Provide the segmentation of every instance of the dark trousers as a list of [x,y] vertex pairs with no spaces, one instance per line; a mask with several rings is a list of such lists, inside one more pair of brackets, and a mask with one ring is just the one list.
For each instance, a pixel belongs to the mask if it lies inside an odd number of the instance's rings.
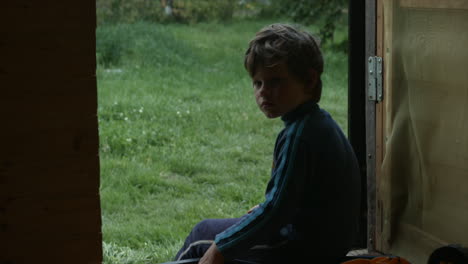
[[[177,254],[174,260],[180,260],[197,258],[201,258],[214,241],[216,235],[222,232],[243,218],[228,218],[226,219],[206,219],[195,225],[195,226],[185,240],[184,244]],[[263,250],[250,250],[241,256],[233,260],[228,261],[225,263],[238,264],[246,264],[250,263],[255,264],[270,263],[275,264],[272,260],[273,256],[269,250]]]
[[[187,237],[183,246],[176,255],[175,260],[179,260],[201,258],[214,241],[216,235],[222,232],[243,218],[228,218],[226,219],[206,219],[196,224]],[[290,244],[287,246],[273,249],[251,250],[233,260],[227,262],[225,263],[245,264],[249,263],[260,264],[266,263],[271,264],[295,263],[291,260],[302,259],[308,259],[313,261],[309,263],[318,263],[323,264],[334,263],[332,264],[340,263],[336,257],[323,257],[315,256],[310,254],[311,249],[297,250],[305,245]]]

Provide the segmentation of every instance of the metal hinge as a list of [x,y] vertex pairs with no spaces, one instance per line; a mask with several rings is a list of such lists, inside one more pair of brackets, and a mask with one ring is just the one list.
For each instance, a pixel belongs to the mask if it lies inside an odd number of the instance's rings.
[[380,102],[383,100],[382,77],[382,69],[383,59],[380,57],[375,57],[369,57],[368,60],[368,99],[373,101]]

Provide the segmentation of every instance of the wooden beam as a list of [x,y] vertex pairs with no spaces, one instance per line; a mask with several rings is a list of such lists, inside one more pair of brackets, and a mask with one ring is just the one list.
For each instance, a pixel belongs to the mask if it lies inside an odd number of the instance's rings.
[[62,1],[56,0],[33,1],[28,0],[4,1],[0,4],[0,82],[2,94],[0,98],[0,110],[2,114],[0,134],[0,239],[0,263],[40,263],[97,264],[102,262],[102,244],[99,187],[99,175],[97,101],[95,46],[95,1],[85,0]]
[[361,210],[360,233],[359,241],[357,241],[356,247],[363,248],[367,247],[367,169],[366,140],[366,127],[365,104],[366,100],[365,87],[366,68],[365,45],[365,3],[361,1],[349,1],[349,48],[348,71],[348,137],[357,157],[361,171]]

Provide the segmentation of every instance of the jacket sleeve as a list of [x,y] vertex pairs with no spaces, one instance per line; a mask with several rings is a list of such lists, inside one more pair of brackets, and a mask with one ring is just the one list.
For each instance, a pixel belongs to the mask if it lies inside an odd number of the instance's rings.
[[300,202],[298,198],[302,195],[307,177],[311,177],[310,172],[312,163],[310,149],[299,138],[303,128],[303,124],[297,123],[286,131],[285,142],[280,149],[276,165],[272,172],[272,176],[270,180],[264,202],[257,208],[249,214],[244,216],[242,220],[216,236],[215,242],[218,248],[226,259],[231,259],[242,254],[247,250],[256,245],[269,244],[270,238],[288,234],[283,234],[285,230],[281,231],[284,226],[289,223],[296,210],[297,202]]

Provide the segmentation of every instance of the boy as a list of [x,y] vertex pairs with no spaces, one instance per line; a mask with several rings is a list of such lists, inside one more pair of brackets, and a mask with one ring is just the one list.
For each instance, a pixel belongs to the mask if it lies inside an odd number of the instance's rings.
[[195,226],[177,255],[176,260],[201,257],[200,264],[215,264],[239,260],[261,263],[295,263],[291,260],[310,259],[309,263],[335,263],[348,252],[357,234],[360,197],[360,181],[358,165],[353,151],[346,138],[328,113],[318,107],[322,86],[320,76],[323,70],[323,59],[317,43],[312,35],[286,24],[274,24],[261,29],[249,44],[244,63],[252,80],[256,101],[261,111],[269,118],[281,117],[286,127],[278,135],[274,150],[273,167],[264,202],[253,208],[241,218],[229,219],[206,219]]

